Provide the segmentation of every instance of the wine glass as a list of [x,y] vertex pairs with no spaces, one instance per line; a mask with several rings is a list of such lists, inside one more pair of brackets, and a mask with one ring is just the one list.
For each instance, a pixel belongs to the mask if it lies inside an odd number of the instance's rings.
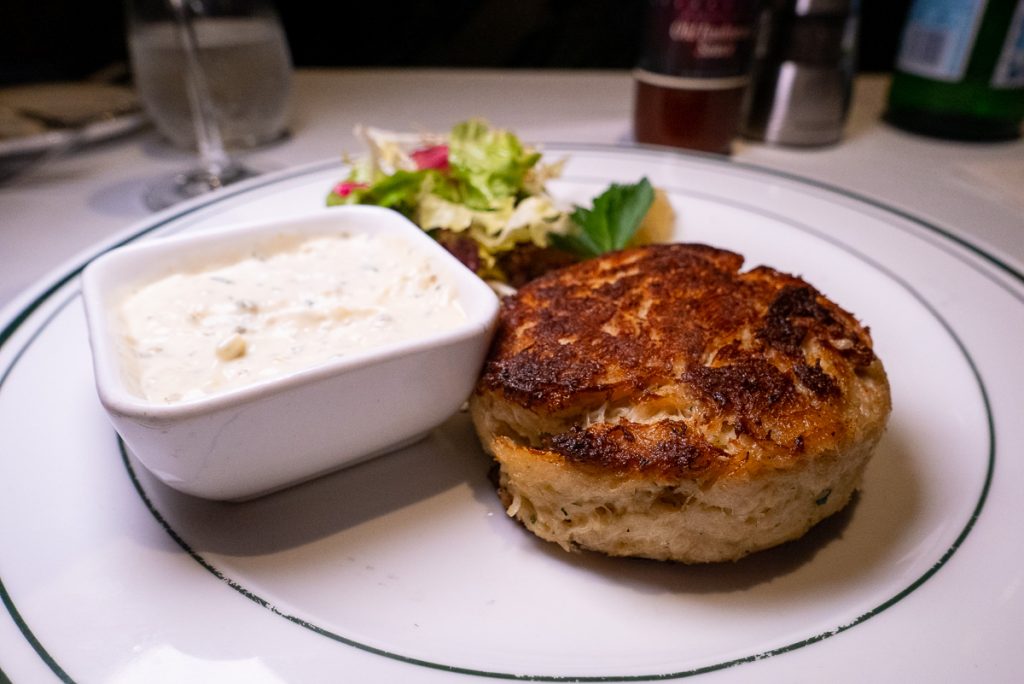
[[285,128],[291,71],[291,63],[282,27],[268,0],[131,0],[128,5],[128,32],[133,71],[140,98],[161,135],[180,147],[194,148],[198,153],[197,166],[161,179],[147,189],[144,200],[150,209],[160,209],[257,174],[228,154],[228,147],[251,147],[279,137]]

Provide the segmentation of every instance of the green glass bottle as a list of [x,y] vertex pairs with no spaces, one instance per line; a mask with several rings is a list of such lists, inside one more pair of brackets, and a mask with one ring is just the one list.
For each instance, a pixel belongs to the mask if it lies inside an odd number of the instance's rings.
[[915,0],[905,25],[890,92],[886,120],[902,128],[927,135],[960,140],[1004,140],[1020,138],[1024,115],[1024,0]]

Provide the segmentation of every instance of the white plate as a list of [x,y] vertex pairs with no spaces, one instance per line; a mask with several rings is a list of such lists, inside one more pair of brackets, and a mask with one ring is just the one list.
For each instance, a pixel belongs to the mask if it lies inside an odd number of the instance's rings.
[[[551,187],[564,200],[585,202],[611,181],[632,182],[644,174],[667,191],[678,213],[678,238],[720,245],[806,278],[869,324],[893,385],[894,409],[889,430],[868,470],[863,493],[851,508],[796,542],[734,564],[698,567],[568,554],[531,536],[505,516],[487,479],[488,465],[463,414],[455,416],[426,440],[404,451],[263,499],[238,505],[203,502],[169,491],[122,451],[95,397],[75,262],[8,313],[0,335],[0,594],[0,670],[14,681],[444,682],[513,677],[539,681],[641,681],[698,675],[710,681],[1007,681],[1021,676],[1020,635],[1024,633],[1024,496],[1021,341],[1024,337],[1024,276],[923,222],[865,200],[792,178],[719,160],[640,149],[549,145],[548,157],[570,156],[564,178]],[[126,241],[305,210],[320,204],[343,170],[332,162],[261,178],[155,217],[128,232]]]
[[48,152],[56,152],[122,135],[141,127],[147,120],[131,89],[110,84],[86,82],[69,83],[59,82],[13,87],[0,90],[0,112],[9,107],[12,114],[22,109],[47,115],[56,120],[72,121],[77,118],[87,122],[80,126],[60,127],[46,127],[34,133],[9,137],[0,137],[0,161]]

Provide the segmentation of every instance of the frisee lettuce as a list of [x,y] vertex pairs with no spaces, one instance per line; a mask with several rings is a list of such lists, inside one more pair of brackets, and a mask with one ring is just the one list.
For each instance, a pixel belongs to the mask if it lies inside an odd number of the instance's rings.
[[327,205],[352,204],[372,204],[389,207],[401,212],[426,231],[444,230],[467,235],[478,246],[482,276],[501,278],[497,257],[523,244],[549,245],[550,235],[570,231],[571,223],[568,214],[557,207],[544,188],[544,180],[558,174],[561,165],[540,164],[540,152],[521,143],[513,133],[475,119],[456,124],[448,135],[410,135],[370,128],[357,128],[357,134],[367,144],[368,154],[353,166],[348,177],[336,185],[327,198]]
[[448,145],[448,161],[452,183],[450,187],[460,193],[462,197],[448,198],[453,201],[460,201],[471,209],[488,210],[503,199],[525,195],[524,186],[527,174],[542,157],[538,152],[524,148],[515,135],[505,130],[491,128],[481,120],[471,120],[456,125],[451,133]]

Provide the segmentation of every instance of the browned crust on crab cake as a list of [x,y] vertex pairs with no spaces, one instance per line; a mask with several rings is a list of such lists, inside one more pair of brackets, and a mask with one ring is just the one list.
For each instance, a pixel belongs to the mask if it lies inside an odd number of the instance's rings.
[[874,353],[869,332],[851,315],[799,278],[762,266],[743,272],[741,255],[701,245],[653,245],[606,255],[549,274],[531,282],[503,302],[497,335],[470,406],[480,440],[500,465],[499,492],[510,513],[536,534],[569,549],[585,548],[607,553],[691,562],[731,560],[803,535],[811,526],[845,506],[860,483],[864,467],[883,432],[891,408],[885,369]]

